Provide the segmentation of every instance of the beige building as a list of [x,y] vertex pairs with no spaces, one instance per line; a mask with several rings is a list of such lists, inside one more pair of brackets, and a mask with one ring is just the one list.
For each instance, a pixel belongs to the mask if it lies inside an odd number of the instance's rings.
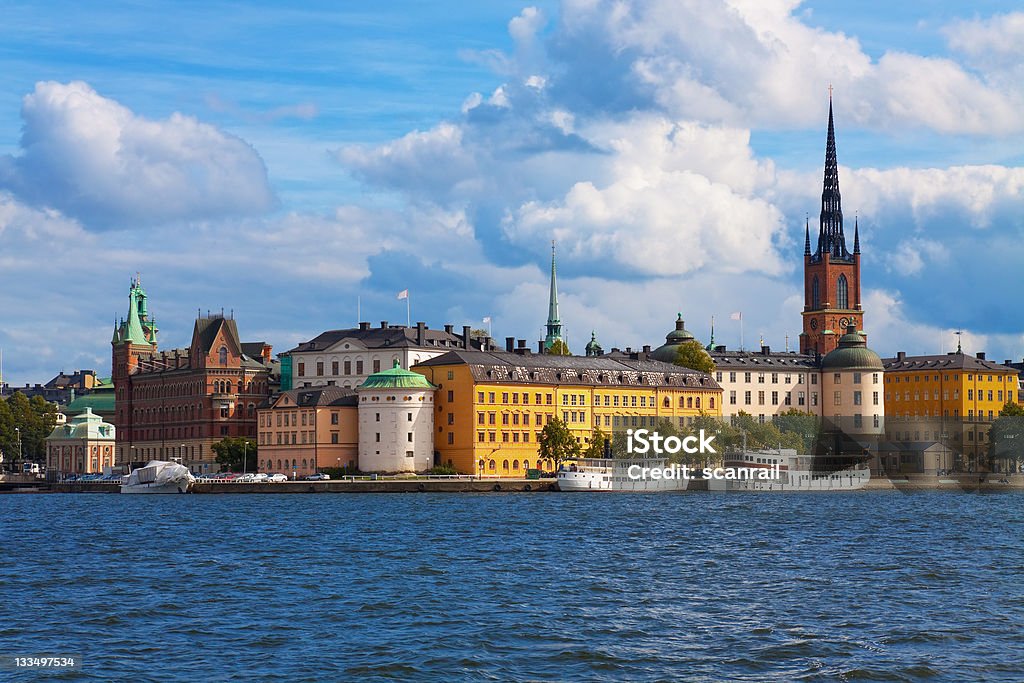
[[278,473],[299,477],[314,473],[324,468],[355,468],[358,458],[357,394],[353,391],[339,387],[319,387],[286,391],[273,397],[257,410],[258,449],[258,467],[261,472]]
[[373,374],[357,389],[359,399],[359,470],[366,472],[422,472],[431,468],[434,463],[434,395],[437,388],[421,374],[402,369],[395,360],[392,369]]
[[814,357],[794,353],[772,352],[768,346],[763,346],[760,351],[728,351],[724,346],[710,352],[716,367],[714,377],[723,388],[722,416],[730,417],[745,412],[764,422],[770,421],[779,414],[794,409],[818,416],[822,415],[822,393],[820,361]]
[[65,474],[79,474],[107,472],[115,465],[115,426],[106,422],[89,408],[83,412],[67,422],[57,425],[46,439],[46,465],[48,472],[59,472]]
[[452,325],[445,325],[443,330],[433,330],[420,321],[413,327],[402,325],[392,325],[383,320],[378,327],[373,327],[367,322],[363,322],[356,328],[327,331],[281,355],[282,367],[282,388],[286,389],[321,386],[336,386],[354,389],[363,383],[371,374],[391,369],[397,361],[399,367],[408,370],[411,366],[455,349],[487,347],[490,343],[488,338],[473,338],[470,326],[463,326],[461,335],[455,333]]

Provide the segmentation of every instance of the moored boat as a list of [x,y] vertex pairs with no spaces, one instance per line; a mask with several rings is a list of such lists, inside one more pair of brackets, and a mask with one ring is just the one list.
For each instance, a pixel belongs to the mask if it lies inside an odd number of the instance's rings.
[[722,467],[711,469],[712,476],[708,478],[708,488],[712,491],[790,492],[797,491],[851,491],[863,489],[871,478],[866,462],[827,456],[799,455],[795,449],[773,449],[771,450],[749,451],[726,455]]
[[645,459],[612,459],[580,458],[566,461],[556,473],[559,490],[564,491],[656,492],[672,492],[685,491],[689,480],[683,476],[682,470],[669,464],[665,458]]
[[121,493],[138,494],[187,493],[196,479],[187,468],[180,464],[172,462],[154,460],[124,476],[121,483]]

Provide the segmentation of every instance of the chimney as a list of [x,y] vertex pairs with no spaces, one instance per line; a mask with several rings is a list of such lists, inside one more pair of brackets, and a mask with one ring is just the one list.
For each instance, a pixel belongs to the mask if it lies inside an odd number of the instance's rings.
[[770,355],[770,346],[768,345],[762,345],[761,347],[761,351],[762,355],[766,356]]
[[515,337],[506,337],[505,343],[506,351],[510,353],[514,351],[515,341]]
[[984,352],[978,352],[977,351],[976,356],[978,360],[986,360],[986,353]]
[[444,324],[444,329],[447,334],[453,334],[454,325],[450,324]]
[[1012,361],[1010,359],[1006,359],[1005,361],[1004,359],[1004,365],[1008,366],[1010,365]]
[[616,347],[612,347],[610,351],[612,353],[619,353],[620,351],[620,349]]
[[900,352],[897,352],[896,360],[901,362],[905,360],[906,356],[906,352],[902,351],[898,351]]
[[727,349],[726,345],[718,345],[714,347],[714,351],[718,353],[724,353],[728,350]]
[[264,364],[269,364],[272,359],[272,345],[264,343],[261,356]]
[[418,346],[425,346],[425,336],[426,326],[425,322],[419,321],[416,324],[417,331],[416,342]]
[[625,348],[625,352],[627,355],[631,355],[633,352],[630,346]]
[[388,323],[386,320],[380,322],[380,328],[383,329],[387,329],[388,327]]
[[462,339],[465,350],[472,350],[472,342],[471,326],[465,324],[462,328]]
[[542,355],[544,352],[544,341],[542,340],[538,340],[538,344],[537,353]]
[[370,323],[368,322],[360,322],[359,325],[359,329],[362,330],[369,330],[370,328]]
[[644,354],[649,354],[651,351],[651,346],[649,345],[644,345],[642,348]]
[[518,339],[517,342],[517,348],[521,349],[525,349],[526,347],[526,340],[524,339]]

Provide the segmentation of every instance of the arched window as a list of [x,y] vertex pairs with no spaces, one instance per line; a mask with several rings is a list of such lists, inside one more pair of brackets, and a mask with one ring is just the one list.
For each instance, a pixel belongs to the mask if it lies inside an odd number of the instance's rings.
[[227,364],[228,351],[227,351],[226,347],[222,346],[219,350],[219,364],[223,366]]
[[530,464],[528,460],[524,460],[523,463],[523,469],[525,470],[529,470],[530,468]]
[[811,305],[812,309],[816,309],[820,308],[820,288],[819,281],[817,276],[815,276],[812,282]]
[[663,401],[663,406],[667,408],[670,407],[670,401],[669,397],[665,397]]
[[513,462],[512,469],[514,470],[518,470],[519,468],[519,462],[518,460],[514,460]]
[[698,396],[695,400],[695,407],[699,409],[701,408],[701,398],[699,397]]
[[504,472],[508,472],[509,470],[509,462],[506,458],[503,462],[502,468]]
[[496,463],[493,459],[489,461],[489,470],[493,472],[496,468]]
[[708,400],[710,400],[710,408],[713,409],[715,408],[715,399],[716,398],[712,397]]
[[845,275],[840,275],[837,284],[837,307],[841,309],[848,309],[848,283]]

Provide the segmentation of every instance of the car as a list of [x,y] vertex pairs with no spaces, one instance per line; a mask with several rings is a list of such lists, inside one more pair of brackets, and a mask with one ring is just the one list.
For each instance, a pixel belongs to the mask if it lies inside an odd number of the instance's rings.
[[251,481],[256,482],[264,482],[268,481],[269,477],[266,473],[257,473],[252,476]]
[[268,481],[278,483],[283,482],[287,482],[289,478],[285,475],[280,473],[269,474]]
[[309,481],[317,481],[330,480],[330,475],[323,473],[317,473],[309,475],[303,478]]

